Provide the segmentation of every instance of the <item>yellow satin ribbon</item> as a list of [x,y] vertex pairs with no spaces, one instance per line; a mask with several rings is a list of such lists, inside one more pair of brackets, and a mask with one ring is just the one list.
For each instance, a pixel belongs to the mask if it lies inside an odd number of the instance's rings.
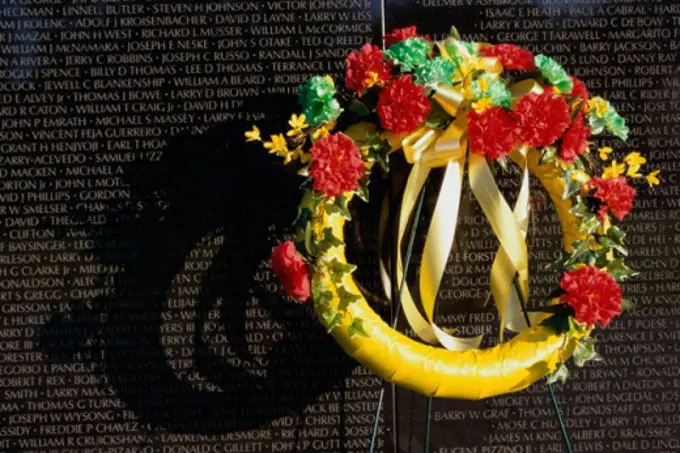
[[[455,236],[467,150],[466,117],[459,114],[470,99],[466,96],[467,74],[476,69],[484,69],[489,72],[500,74],[502,67],[496,58],[474,58],[462,43],[453,39],[437,43],[443,58],[452,59],[448,49],[454,47],[458,56],[460,82],[457,87],[442,85],[435,86],[433,96],[446,112],[457,118],[445,131],[429,128],[422,128],[405,138],[389,137],[394,149],[401,148],[407,161],[413,165],[408,179],[400,209],[396,276],[401,282],[404,271],[401,250],[406,229],[417,199],[432,168],[444,167],[444,177],[426,239],[420,271],[419,288],[424,318],[416,304],[408,287],[404,285],[401,295],[401,304],[409,325],[422,340],[431,344],[440,344],[447,349],[460,351],[478,348],[483,336],[467,338],[451,336],[434,323],[434,309],[437,296]],[[527,148],[513,151],[514,159],[522,168],[522,180],[520,193],[514,209],[510,208],[497,186],[487,162],[483,156],[471,154],[468,170],[472,190],[500,242],[500,246],[492,266],[490,280],[491,291],[499,314],[502,340],[504,328],[518,332],[527,327],[519,298],[528,301],[529,289],[528,254],[526,240],[528,226],[529,182],[526,158]],[[534,80],[524,80],[512,86],[511,91],[514,101],[531,92],[541,93],[542,89]],[[392,284],[383,262],[381,262],[381,278],[387,295]],[[522,294],[517,294],[513,282],[516,277]]]
[[[450,350],[465,350],[478,347],[483,337],[464,338],[452,336],[434,323],[434,309],[439,286],[443,276],[454,239],[462,189],[463,173],[467,149],[466,125],[465,116],[457,118],[444,132],[432,129],[423,129],[407,137],[401,142],[407,161],[413,164],[406,186],[400,210],[398,233],[398,248],[400,252],[408,223],[412,214],[418,197],[432,168],[445,166],[444,177],[427,236],[420,273],[420,295],[425,318],[419,311],[406,284],[401,292],[401,304],[408,323],[423,341],[433,344],[438,343]],[[403,279],[404,269],[402,255],[398,252],[396,274],[399,282]]]

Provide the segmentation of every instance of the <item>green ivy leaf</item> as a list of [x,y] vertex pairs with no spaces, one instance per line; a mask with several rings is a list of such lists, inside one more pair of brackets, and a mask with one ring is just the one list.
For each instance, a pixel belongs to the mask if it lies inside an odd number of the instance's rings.
[[580,227],[580,231],[590,234],[594,232],[600,226],[600,222],[596,215],[592,213],[587,213],[582,219]]
[[320,254],[326,253],[330,248],[340,246],[344,244],[343,241],[336,237],[333,233],[332,228],[328,227],[323,230],[323,235],[322,239],[314,244],[314,248]]
[[361,299],[361,296],[355,294],[349,291],[343,286],[338,286],[337,294],[339,299],[339,303],[338,308],[344,311],[352,303],[357,301]]
[[358,197],[363,201],[367,203],[368,203],[370,199],[369,192],[367,185],[363,185],[360,183],[355,192]]
[[326,305],[332,301],[333,297],[333,293],[327,290],[325,286],[322,283],[321,279],[316,278],[312,286],[312,296],[315,303],[321,305]]
[[622,259],[618,259],[613,261],[607,266],[607,270],[612,276],[615,280],[620,281],[624,281],[633,276],[638,275],[638,272],[635,271],[626,266]]
[[362,102],[355,98],[352,98],[348,106],[348,110],[356,114],[361,117],[368,116],[370,112],[367,106]]
[[565,364],[561,364],[552,374],[548,376],[547,381],[548,384],[551,385],[557,382],[559,382],[564,385],[569,377],[569,371]]
[[563,200],[569,199],[571,196],[575,194],[580,190],[581,186],[579,182],[575,180],[569,180],[565,185],[562,197]]
[[567,260],[565,261],[564,266],[567,268],[569,268],[575,264],[583,261],[586,255],[589,251],[589,240],[583,240],[581,241],[575,241],[572,245],[574,250]]
[[308,223],[312,218],[312,212],[309,208],[305,207],[298,210],[298,214],[296,218],[293,223],[293,226],[295,229],[304,231]]
[[579,367],[583,367],[586,362],[591,361],[603,361],[602,357],[595,351],[595,347],[596,339],[592,338],[585,338],[579,341],[574,351],[573,358],[575,364]]
[[337,283],[341,282],[342,278],[347,274],[351,273],[355,271],[357,267],[352,264],[342,262],[336,258],[327,263],[328,268],[331,275],[332,280]]
[[352,217],[348,208],[348,200],[345,195],[341,195],[336,197],[334,203],[327,203],[325,207],[327,213],[331,214],[336,214],[341,216],[347,220],[351,220]]
[[328,308],[322,313],[322,317],[324,321],[328,334],[336,327],[342,325],[344,318],[343,314],[331,308]]
[[624,244],[625,234],[619,227],[615,226],[611,226],[608,230],[607,233],[607,237],[611,239],[612,241],[618,245],[622,245]]
[[306,226],[304,232],[304,238],[303,240],[304,248],[308,253],[309,255],[314,256],[316,255],[315,239],[315,235],[310,221]]
[[627,257],[628,252],[622,245],[618,244],[608,237],[602,236],[598,237],[598,242],[607,249],[611,250],[612,249],[617,251],[623,255]]
[[578,200],[580,201],[572,206],[572,208],[568,211],[573,215],[579,217],[583,217],[587,215],[589,212],[587,205],[580,200]]
[[352,322],[348,329],[348,331],[350,338],[357,336],[368,337],[368,334],[364,331],[363,320],[359,318],[355,318]]

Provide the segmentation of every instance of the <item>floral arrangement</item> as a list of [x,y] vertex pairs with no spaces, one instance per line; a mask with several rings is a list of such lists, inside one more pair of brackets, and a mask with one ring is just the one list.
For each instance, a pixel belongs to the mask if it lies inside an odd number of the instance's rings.
[[[346,277],[356,268],[329,251],[343,248],[344,242],[329,225],[329,218],[351,219],[347,205],[354,196],[367,201],[369,176],[375,164],[387,171],[390,154],[423,131],[443,131],[461,119],[467,138],[467,154],[483,157],[489,165],[505,168],[513,152],[530,149],[540,154],[539,164],[558,172],[564,188],[561,198],[569,203],[569,213],[579,219],[580,240],[565,245],[561,258],[549,267],[563,277],[543,309],[551,315],[542,324],[579,340],[573,358],[578,365],[597,357],[591,332],[595,326],[606,326],[630,304],[623,299],[620,283],[636,273],[624,264],[626,251],[623,231],[614,224],[625,219],[632,209],[638,184],[659,185],[659,171],[641,172],[647,160],[637,151],[629,152],[619,163],[612,147],[595,148],[592,137],[606,132],[625,141],[629,132],[624,119],[608,101],[590,94],[583,81],[570,76],[556,60],[544,55],[536,55],[513,44],[488,44],[461,41],[454,31],[451,38],[437,43],[417,33],[415,26],[392,31],[385,39],[386,51],[368,43],[347,57],[344,85],[339,87],[329,76],[312,77],[299,87],[300,112],[291,116],[287,132],[274,135],[265,140],[256,126],[245,134],[248,141],[260,141],[269,152],[282,158],[286,164],[295,164],[306,179],[302,186],[303,196],[295,223],[299,240],[281,243],[272,254],[272,266],[288,295],[302,303],[312,298],[330,332],[347,321],[351,335],[366,336],[361,318],[354,318],[349,307],[362,296],[349,289]],[[335,130],[342,115],[361,123],[344,131]],[[551,379],[565,379],[567,369],[562,365]],[[322,276],[334,283],[331,287],[322,283]],[[329,303],[335,298],[341,301],[336,305]]]

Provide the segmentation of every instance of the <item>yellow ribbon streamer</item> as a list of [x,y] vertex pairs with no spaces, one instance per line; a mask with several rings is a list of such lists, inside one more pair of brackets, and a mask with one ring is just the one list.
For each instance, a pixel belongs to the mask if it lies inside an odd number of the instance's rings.
[[[468,101],[467,95],[468,74],[481,69],[499,75],[503,68],[497,58],[480,58],[472,56],[466,46],[453,38],[436,43],[443,58],[452,60],[451,49],[458,56],[457,86],[435,85],[433,97],[446,112],[457,119],[444,131],[425,127],[404,138],[389,136],[390,142],[395,149],[402,148],[407,161],[413,165],[406,186],[401,205],[397,241],[398,250],[396,276],[400,282],[404,273],[401,249],[406,229],[417,199],[432,168],[444,167],[444,177],[426,239],[421,266],[419,288],[424,318],[406,285],[401,294],[404,313],[410,326],[423,341],[433,344],[438,343],[450,350],[466,350],[478,347],[483,337],[461,338],[446,334],[434,321],[434,309],[437,296],[455,236],[467,150],[466,117],[459,114]],[[527,149],[514,150],[514,159],[522,169],[521,189],[515,206],[512,210],[498,188],[487,162],[482,156],[470,155],[469,176],[472,190],[500,242],[491,270],[490,287],[499,314],[502,340],[504,328],[518,332],[527,327],[519,299],[528,300],[529,286],[528,252],[525,240],[528,228],[529,181],[526,157]],[[534,80],[524,80],[510,87],[514,102],[529,92],[542,93],[542,87]],[[382,283],[388,295],[391,284],[390,278],[382,261],[380,267]],[[522,294],[517,294],[513,282],[516,277]]]
[[[465,134],[465,117],[460,117],[443,132],[430,129],[423,129],[404,139],[402,143],[406,158],[413,166],[408,179],[400,211],[397,245],[400,252],[408,223],[416,204],[416,200],[422,189],[432,168],[445,166],[444,178],[426,241],[420,276],[420,294],[425,318],[421,315],[407,286],[401,291],[401,303],[406,319],[415,332],[423,341],[433,344],[438,343],[450,350],[465,350],[479,346],[483,337],[463,338],[456,337],[447,333],[434,323],[434,308],[439,285],[443,277],[450,250],[454,240],[462,188],[463,172],[467,148],[467,140]],[[399,282],[403,279],[404,269],[402,255],[398,252],[396,273]]]

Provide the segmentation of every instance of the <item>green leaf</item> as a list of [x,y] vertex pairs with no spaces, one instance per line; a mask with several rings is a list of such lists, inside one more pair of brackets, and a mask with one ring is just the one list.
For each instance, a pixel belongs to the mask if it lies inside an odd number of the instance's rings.
[[581,185],[578,181],[574,180],[569,180],[567,184],[565,184],[564,190],[562,195],[562,199],[566,200],[579,191],[581,187]]
[[366,116],[370,114],[370,112],[366,105],[357,99],[356,98],[352,98],[348,106],[348,110],[356,114],[361,117]]
[[334,203],[327,203],[325,207],[327,213],[331,214],[336,214],[341,216],[347,220],[351,220],[352,217],[348,208],[348,200],[346,196],[342,195],[336,197]]
[[342,262],[336,258],[327,263],[328,268],[331,275],[332,280],[337,283],[339,283],[345,275],[351,273],[355,271],[357,267],[352,264]]
[[330,227],[324,229],[322,239],[314,244],[313,245],[316,251],[320,254],[326,253],[330,248],[340,246],[344,244],[342,240],[334,236],[332,229]]
[[623,246],[618,244],[608,237],[601,236],[598,238],[598,242],[607,249],[613,249],[625,256],[627,256],[628,252]]
[[590,234],[594,232],[600,226],[600,222],[596,215],[592,213],[587,213],[583,218],[580,227],[580,231]]
[[332,301],[333,297],[333,293],[327,290],[325,286],[322,283],[321,279],[315,279],[315,280],[312,286],[312,296],[315,303],[321,305],[326,305]]
[[621,310],[625,312],[634,310],[638,307],[633,302],[628,299],[622,299]]
[[569,371],[565,364],[560,364],[556,371],[549,375],[547,379],[547,383],[551,385],[557,382],[559,382],[564,385],[569,377]]
[[596,339],[592,338],[585,338],[579,341],[574,351],[573,358],[575,364],[579,367],[583,367],[586,362],[591,361],[603,361],[602,357],[595,351],[595,347]]
[[352,322],[348,329],[348,331],[350,338],[357,336],[368,337],[368,335],[365,331],[363,325],[363,320],[359,318],[355,318]]
[[575,241],[572,245],[574,250],[564,264],[568,268],[577,263],[581,262],[589,251],[589,240],[583,240],[581,241]]
[[339,298],[339,303],[338,308],[344,311],[352,303],[357,301],[361,299],[361,296],[355,294],[349,291],[343,286],[339,286],[337,290],[337,294]]
[[342,325],[344,318],[343,314],[331,308],[327,308],[322,314],[323,319],[328,333],[329,333],[336,327]]
[[298,210],[298,214],[296,218],[293,223],[293,227],[296,229],[302,230],[304,231],[308,223],[312,217],[312,211],[306,207]]
[[368,187],[365,185],[359,185],[355,192],[358,197],[363,201],[367,203],[368,203],[370,199]]
[[543,165],[555,162],[556,157],[557,153],[557,149],[554,147],[543,147],[541,151],[541,155],[539,161],[539,165]]
[[587,205],[580,200],[578,202],[572,206],[572,207],[569,211],[569,213],[578,217],[583,217],[588,214],[589,211]]
[[303,242],[305,250],[307,251],[309,255],[314,256],[316,251],[314,246],[315,240],[315,235],[312,228],[311,222],[307,222],[304,233],[304,240]]
[[576,321],[575,318],[571,317],[569,319],[569,329],[568,334],[573,336],[574,335],[583,335],[587,334],[587,330],[588,328],[587,326]]
[[625,234],[621,229],[616,226],[612,226],[607,230],[607,235],[612,241],[618,245],[622,245],[624,244]]
[[624,281],[633,276],[638,275],[638,272],[635,271],[626,266],[622,259],[618,259],[613,261],[607,266],[607,270],[612,276],[615,280],[620,281]]

